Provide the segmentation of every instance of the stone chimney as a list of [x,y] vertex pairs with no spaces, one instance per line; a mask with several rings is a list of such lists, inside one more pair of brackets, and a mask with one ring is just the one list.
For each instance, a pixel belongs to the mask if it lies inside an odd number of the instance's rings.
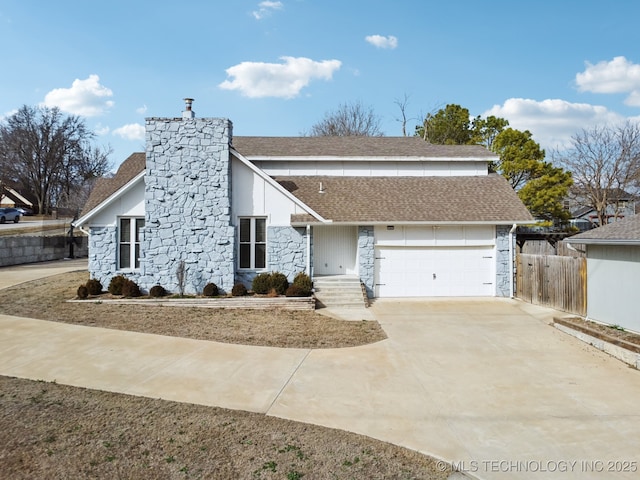
[[235,242],[235,229],[231,220],[231,169],[230,146],[232,135],[232,122],[223,118],[196,118],[191,110],[192,99],[185,99],[186,109],[181,118],[146,118],[145,226],[143,230],[140,286],[147,290],[157,283],[174,292],[178,291],[176,272],[182,261],[186,271],[185,292],[199,294],[207,283],[214,282],[223,292],[230,292],[234,284],[235,264],[234,258]]
[[185,111],[182,112],[182,118],[185,119],[191,119],[195,118],[195,113],[192,109],[192,104],[194,100],[195,99],[189,98],[184,98],[185,104]]

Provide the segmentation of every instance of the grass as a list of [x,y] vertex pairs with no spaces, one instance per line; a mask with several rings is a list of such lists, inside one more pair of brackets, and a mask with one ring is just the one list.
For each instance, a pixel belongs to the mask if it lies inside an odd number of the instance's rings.
[[352,433],[265,416],[260,414],[136,397],[28,380],[0,377],[0,455],[1,478],[22,479],[42,478],[55,479],[78,478],[166,479],[421,479],[444,480],[449,473],[439,471],[439,464],[429,457],[416,452]]
[[[413,451],[352,433],[252,413],[117,394],[49,383],[0,376],[0,477],[15,479],[47,478],[198,479],[411,479],[444,480],[450,472],[432,458]],[[0,313],[70,323],[244,344],[312,348],[341,347],[364,344],[385,339],[385,334],[376,322],[342,322],[310,312],[214,310],[210,309],[107,305],[96,302],[68,303],[81,283],[87,280],[87,273],[80,272],[55,276],[0,291]]]
[[312,311],[262,310],[243,310],[134,305],[118,305],[103,303],[97,300],[74,303],[66,302],[76,296],[77,288],[88,280],[88,272],[73,272],[50,277],[5,289],[0,291],[0,313],[10,315],[84,325],[229,343],[292,348],[337,348],[364,345],[385,339],[386,335],[378,323],[374,321],[342,321],[324,316]]

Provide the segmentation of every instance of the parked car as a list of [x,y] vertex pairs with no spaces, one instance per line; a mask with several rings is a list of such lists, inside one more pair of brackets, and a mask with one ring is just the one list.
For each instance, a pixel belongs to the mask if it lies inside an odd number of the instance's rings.
[[4,224],[4,223],[12,221],[12,222],[17,223],[19,222],[21,216],[21,212],[15,208],[0,208],[0,223]]
[[27,208],[17,207],[16,209],[20,212],[21,216],[24,216],[33,215],[33,210]]

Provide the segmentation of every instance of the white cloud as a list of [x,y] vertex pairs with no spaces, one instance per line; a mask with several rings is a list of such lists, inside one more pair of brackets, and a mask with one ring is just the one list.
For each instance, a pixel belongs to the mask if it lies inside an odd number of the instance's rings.
[[587,62],[585,71],[576,75],[576,81],[579,91],[586,91],[596,93],[628,93],[629,95],[625,101],[626,104],[632,106],[640,106],[640,65],[631,63],[623,56],[619,56],[610,61],[603,61],[594,65]]
[[145,140],[145,126],[138,124],[128,124],[114,130],[112,134],[118,136],[127,140]]
[[48,107],[57,107],[61,110],[76,115],[80,115],[90,117],[102,115],[107,110],[113,106],[114,102],[108,99],[113,96],[113,92],[108,88],[100,84],[98,75],[93,74],[84,80],[77,79],[73,81],[71,88],[61,88],[55,89],[46,94],[43,104]]
[[139,115],[144,115],[147,111],[148,109],[146,105],[144,105],[136,109],[136,113],[141,114]]
[[623,117],[609,110],[605,107],[581,103],[573,103],[558,99],[549,99],[541,101],[519,98],[512,98],[505,101],[503,105],[496,105],[481,115],[485,117],[491,115],[507,119],[510,127],[520,130],[528,130],[533,134],[533,139],[546,149],[547,153],[556,148],[561,149],[570,145],[571,137],[583,129],[600,124],[616,123],[622,121]]
[[220,88],[228,90],[238,90],[242,95],[252,98],[274,97],[285,98],[292,98],[298,96],[301,90],[309,84],[313,79],[331,80],[333,73],[341,67],[341,62],[337,60],[314,61],[303,57],[286,57],[281,57],[284,63],[243,62],[227,69],[226,73],[233,80],[226,80],[219,85]]
[[378,48],[389,49],[393,49],[397,48],[398,44],[398,38],[392,35],[387,36],[387,37],[379,35],[371,35],[364,37],[366,41],[371,44]]
[[110,132],[110,128],[108,126],[104,126],[98,123],[94,129],[94,131],[97,135],[102,136],[106,135]]
[[258,21],[272,14],[276,10],[281,10],[284,6],[282,2],[278,1],[263,1],[258,4],[259,9],[252,12],[252,14]]

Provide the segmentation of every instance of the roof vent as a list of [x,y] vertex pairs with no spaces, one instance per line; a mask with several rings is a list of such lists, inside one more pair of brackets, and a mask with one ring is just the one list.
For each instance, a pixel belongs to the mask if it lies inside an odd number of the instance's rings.
[[317,192],[321,194],[325,193],[325,188],[324,190],[323,184],[324,183],[320,182],[319,187],[319,192]]
[[184,98],[185,104],[185,111],[182,112],[182,118],[185,119],[191,119],[195,118],[195,112],[192,111],[192,104],[194,100],[193,98]]

